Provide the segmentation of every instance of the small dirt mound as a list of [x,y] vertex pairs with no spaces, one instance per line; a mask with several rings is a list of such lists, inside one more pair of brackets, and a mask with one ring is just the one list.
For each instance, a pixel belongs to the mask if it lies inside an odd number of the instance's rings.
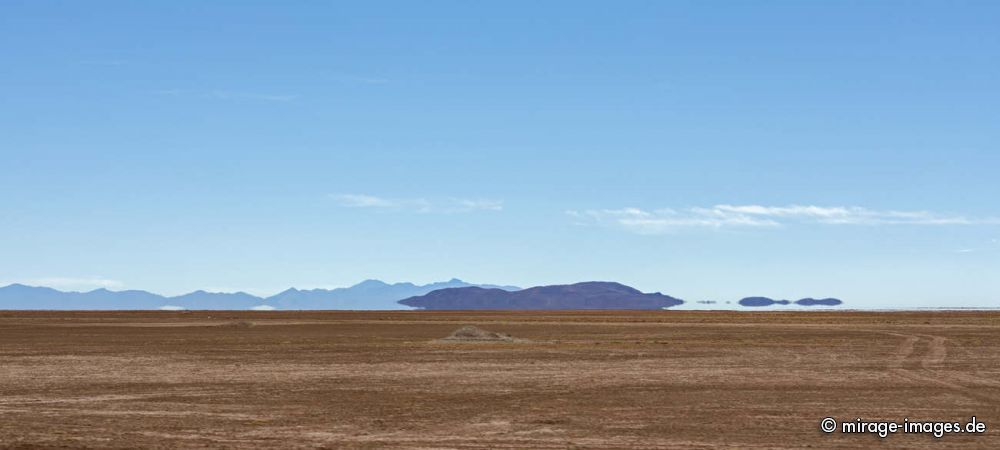
[[441,340],[446,341],[475,342],[512,342],[516,340],[508,334],[487,331],[474,326],[464,326]]
[[221,327],[241,329],[246,329],[254,327],[256,325],[252,322],[248,321],[233,321],[235,322],[230,322],[220,325]]

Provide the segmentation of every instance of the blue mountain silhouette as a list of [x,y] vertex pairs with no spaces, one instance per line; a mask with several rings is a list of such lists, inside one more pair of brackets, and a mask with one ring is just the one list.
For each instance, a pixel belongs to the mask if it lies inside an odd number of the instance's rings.
[[682,300],[658,293],[647,294],[625,285],[613,282],[583,282],[569,285],[540,286],[516,291],[508,291],[475,287],[452,288],[436,290],[425,295],[408,298],[398,302],[404,305],[430,310],[488,309],[528,310],[583,309],[634,309],[657,310],[683,304]]
[[[242,292],[230,293],[208,292],[201,290],[178,296],[169,297],[141,290],[111,291],[104,288],[86,292],[65,292],[50,288],[13,284],[0,288],[0,309],[37,310],[148,310],[169,307],[188,309],[244,310],[265,304],[280,309],[370,309],[407,309],[398,300],[444,288],[478,286],[457,279],[422,285],[410,283],[389,284],[378,280],[367,280],[348,288],[300,290],[292,288],[270,297],[263,298]],[[481,285],[490,288],[517,290],[512,286]]]

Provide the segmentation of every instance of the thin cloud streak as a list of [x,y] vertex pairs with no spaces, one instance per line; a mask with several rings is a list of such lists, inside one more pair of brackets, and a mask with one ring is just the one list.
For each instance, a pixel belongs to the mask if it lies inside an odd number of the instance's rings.
[[774,228],[797,224],[852,225],[910,225],[933,226],[964,225],[1000,225],[1000,218],[985,218],[981,219],[937,214],[926,211],[873,210],[861,207],[830,207],[794,205],[777,207],[757,205],[734,205],[722,204],[709,207],[694,207],[681,210],[663,209],[648,211],[637,208],[567,211],[568,215],[577,219],[577,223],[582,225],[593,224],[616,227],[639,234],[661,234],[689,228]]
[[436,200],[431,200],[424,198],[386,198],[364,194],[331,194],[330,197],[336,201],[341,207],[354,208],[364,208],[380,210],[392,210],[425,213],[455,213],[479,211],[501,211],[503,207],[503,202],[499,200],[459,198],[451,198]]
[[333,196],[342,206],[349,207],[361,207],[390,208],[398,206],[395,202],[375,196],[360,194],[337,194]]
[[297,99],[298,95],[286,94],[273,94],[246,92],[222,91],[212,91],[211,95],[216,98],[222,99],[245,100],[256,100],[274,102],[289,102]]
[[81,65],[92,66],[100,66],[117,67],[122,66],[126,64],[126,60],[109,59],[111,60],[87,60],[81,61]]
[[294,94],[282,94],[251,92],[220,90],[205,91],[176,89],[162,89],[153,91],[153,94],[176,97],[184,96],[189,97],[209,99],[228,100],[242,100],[285,103],[297,100],[301,96]]
[[902,224],[925,225],[966,225],[1000,223],[1000,219],[971,219],[961,216],[944,216],[926,211],[907,211],[889,210],[885,211],[873,210],[861,207],[829,207],[807,206],[767,207],[756,205],[735,206],[731,205],[717,205],[711,209],[726,214],[739,214],[758,217],[770,217],[811,221],[830,224]]
[[386,78],[374,76],[368,76],[346,73],[332,72],[327,74],[330,80],[347,83],[370,84],[386,84],[390,82],[390,80]]

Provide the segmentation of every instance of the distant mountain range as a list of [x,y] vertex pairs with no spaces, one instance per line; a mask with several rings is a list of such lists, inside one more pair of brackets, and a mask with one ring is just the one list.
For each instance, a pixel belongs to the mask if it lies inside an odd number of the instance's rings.
[[613,309],[658,310],[682,304],[682,300],[658,293],[647,294],[616,282],[583,282],[567,285],[540,286],[516,291],[475,287],[451,288],[436,290],[426,294],[412,297],[399,301],[401,304],[427,310],[473,310],[496,309],[536,310],[573,309],[587,309],[596,310]]
[[843,304],[842,300],[834,298],[825,298],[821,299],[807,298],[800,299],[793,302],[788,300],[776,300],[766,297],[747,297],[740,300],[739,305],[747,307],[761,307],[777,305],[786,305],[795,304],[801,306],[837,306]]
[[388,284],[378,280],[366,280],[349,288],[300,290],[292,288],[265,299],[266,304],[281,309],[406,309],[397,301],[407,298],[428,293],[437,290],[449,288],[479,287],[506,291],[519,290],[516,286],[479,285],[473,284],[455,278],[445,282],[439,282],[423,285],[416,285],[408,282],[402,283]]
[[278,309],[353,309],[357,310],[406,309],[398,300],[431,292],[439,289],[478,286],[485,288],[503,290],[518,290],[513,286],[476,285],[457,279],[422,285],[410,283],[389,284],[378,280],[368,280],[347,288],[301,290],[292,288],[270,297],[260,297],[242,292],[230,293],[214,293],[201,290],[178,296],[169,297],[139,290],[115,291],[100,289],[87,292],[65,292],[46,287],[38,287],[15,284],[0,288],[0,309],[119,310],[187,309],[245,310],[257,307],[272,307]]
[[[459,310],[506,309],[510,310],[609,309],[658,310],[684,304],[683,300],[659,293],[645,293],[616,282],[587,282],[565,285],[538,286],[522,290],[516,286],[478,285],[455,279],[421,285],[406,282],[390,284],[377,280],[367,280],[347,288],[325,289],[289,289],[268,297],[255,296],[244,292],[226,293],[199,291],[177,296],[164,296],[141,290],[111,291],[103,288],[85,292],[66,292],[46,287],[38,287],[16,284],[0,287],[0,310],[153,310],[157,309],[224,310],[274,309],[285,310],[395,310],[412,308],[432,310]],[[764,307],[778,305],[823,306],[838,306],[844,302],[835,298],[788,300],[777,300],[765,297],[745,297],[737,303],[744,307]]]

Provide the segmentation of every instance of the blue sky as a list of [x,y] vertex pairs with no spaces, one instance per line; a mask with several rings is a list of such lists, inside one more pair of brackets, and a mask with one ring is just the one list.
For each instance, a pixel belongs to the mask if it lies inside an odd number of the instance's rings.
[[1000,26],[1000,2],[722,2],[197,2],[191,1],[101,2],[7,1],[0,3],[0,283],[20,282],[72,289],[139,288],[172,295],[201,288],[271,294],[287,287],[341,287],[367,278],[421,282],[452,278],[523,286],[609,279],[691,300],[734,300],[751,294],[778,297],[837,296],[858,307],[1000,305]]

